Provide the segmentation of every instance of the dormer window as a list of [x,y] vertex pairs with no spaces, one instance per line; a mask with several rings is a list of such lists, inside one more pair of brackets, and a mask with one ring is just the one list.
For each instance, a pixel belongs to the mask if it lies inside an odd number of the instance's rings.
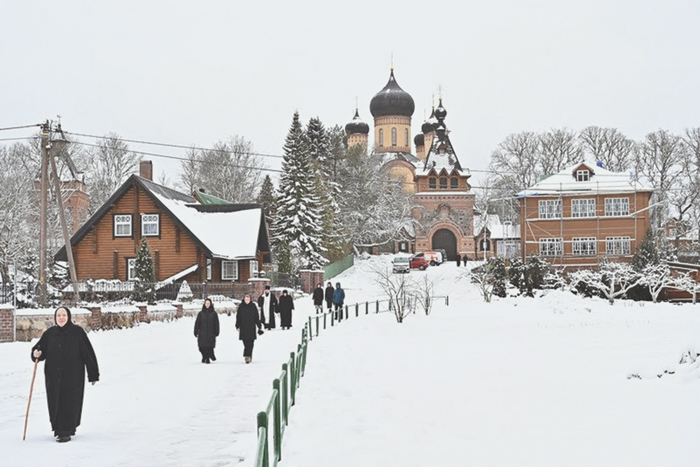
[[447,179],[447,177],[441,177],[440,180],[440,189],[447,189],[448,184]]
[[588,181],[590,180],[590,171],[588,170],[577,170],[576,173],[576,180],[577,182]]
[[430,178],[429,179],[429,189],[433,190],[436,189],[436,178],[432,177]]

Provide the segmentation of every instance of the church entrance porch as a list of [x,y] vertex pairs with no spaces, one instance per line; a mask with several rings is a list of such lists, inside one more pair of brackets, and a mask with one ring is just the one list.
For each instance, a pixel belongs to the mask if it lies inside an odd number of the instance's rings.
[[457,240],[455,235],[450,229],[441,229],[436,231],[432,238],[432,250],[443,249],[447,252],[447,260],[456,260],[457,254]]

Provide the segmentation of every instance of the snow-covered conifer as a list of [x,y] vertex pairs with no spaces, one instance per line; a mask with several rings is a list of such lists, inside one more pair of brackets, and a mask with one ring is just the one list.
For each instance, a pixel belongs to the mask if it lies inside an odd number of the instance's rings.
[[156,279],[152,256],[146,239],[142,237],[140,248],[135,259],[134,274],[136,280],[134,284],[134,301],[153,303],[155,302],[155,285]]

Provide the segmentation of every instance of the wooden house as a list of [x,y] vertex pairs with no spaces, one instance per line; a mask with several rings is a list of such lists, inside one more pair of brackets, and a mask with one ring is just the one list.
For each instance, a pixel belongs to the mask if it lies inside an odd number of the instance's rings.
[[[78,280],[97,279],[113,279],[128,281],[134,278],[135,259],[142,238],[146,238],[152,255],[157,282],[169,282],[184,280],[191,282],[225,282],[244,283],[256,276],[263,262],[270,262],[268,231],[261,206],[234,204],[200,193],[191,196],[154,183],[148,176],[152,171],[142,163],[141,176],[131,175],[71,238]],[[64,245],[54,257],[58,262],[67,260]]]

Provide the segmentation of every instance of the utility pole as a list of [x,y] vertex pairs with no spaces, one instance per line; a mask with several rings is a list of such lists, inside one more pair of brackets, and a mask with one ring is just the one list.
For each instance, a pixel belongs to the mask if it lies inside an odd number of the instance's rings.
[[39,306],[45,307],[47,300],[47,285],[46,281],[47,263],[47,216],[48,194],[48,153],[50,142],[50,122],[47,120],[41,127],[41,176],[40,199],[40,212],[39,225],[40,229],[39,236],[39,268],[38,272],[39,284]]
[[55,151],[65,146],[66,141],[59,122],[57,130],[61,138],[54,141],[49,156],[52,172],[52,179],[54,186],[55,194],[58,206],[58,210],[67,257],[69,265],[69,271],[73,288],[74,294],[73,298],[76,303],[80,300],[79,286],[77,276],[70,237],[66,220],[61,190],[60,179],[57,170],[55,159]]

